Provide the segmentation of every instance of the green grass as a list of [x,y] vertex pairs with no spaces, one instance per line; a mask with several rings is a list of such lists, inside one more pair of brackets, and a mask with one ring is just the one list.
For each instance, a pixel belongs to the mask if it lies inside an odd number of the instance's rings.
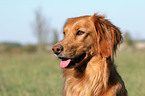
[[[39,55],[35,54],[24,54],[20,55],[0,55],[0,96],[62,96],[63,81],[62,80],[61,68],[59,67],[59,63],[60,61],[53,55],[43,54]],[[116,62],[117,68],[125,83],[128,90],[128,92],[129,96],[145,96],[145,52],[135,51],[122,51],[117,53],[115,60]]]
[[122,51],[124,52],[119,52],[117,55],[116,61],[118,68],[117,68],[123,79],[126,85],[128,92],[129,96],[145,96],[145,51]]
[[57,59],[54,56],[50,55],[44,55],[46,54],[40,55],[32,55],[22,54],[24,55],[10,56],[0,56],[0,96],[62,96],[60,95],[62,92],[62,80],[61,71],[59,67],[59,63]]

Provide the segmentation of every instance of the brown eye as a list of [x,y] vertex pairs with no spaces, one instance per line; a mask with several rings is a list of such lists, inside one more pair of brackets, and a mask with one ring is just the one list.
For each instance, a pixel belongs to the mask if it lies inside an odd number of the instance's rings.
[[65,32],[63,32],[64,37],[65,36]]
[[84,32],[80,30],[78,30],[76,34],[77,35],[82,35],[86,32]]

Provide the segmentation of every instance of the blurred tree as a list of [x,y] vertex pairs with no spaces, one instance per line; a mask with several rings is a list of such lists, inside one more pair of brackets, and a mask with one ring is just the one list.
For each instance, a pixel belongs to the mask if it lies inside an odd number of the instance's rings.
[[22,45],[16,42],[4,42],[0,44],[0,52],[7,53],[21,53],[22,51]]
[[42,14],[42,12],[40,8],[36,10],[35,13],[35,19],[33,23],[32,22],[32,27],[35,37],[36,35],[38,46],[37,47],[37,51],[40,53],[44,50],[46,43],[47,40],[46,40],[48,36],[49,28],[49,27],[48,23],[46,19]]
[[129,46],[133,46],[133,39],[132,41],[131,36],[129,32],[127,30],[124,34],[124,43]]
[[52,44],[56,44],[58,41],[58,32],[59,31],[55,30],[53,32],[53,39]]

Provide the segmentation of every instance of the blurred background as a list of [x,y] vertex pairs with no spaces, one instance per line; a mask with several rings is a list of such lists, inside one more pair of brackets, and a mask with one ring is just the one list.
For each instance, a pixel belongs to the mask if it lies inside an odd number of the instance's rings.
[[90,0],[86,1],[82,0],[74,0],[70,1],[66,0],[1,0],[0,3],[0,96],[62,96],[63,81],[62,80],[61,69],[59,66],[59,61],[53,54],[51,50],[52,46],[57,42],[63,38],[62,32],[64,24],[67,18],[76,17],[86,15],[92,15],[95,13],[106,16],[106,19],[110,20],[113,24],[120,28],[121,32],[124,37],[123,43],[119,47],[115,59],[116,65],[118,66],[117,69],[122,77],[127,87],[129,96],[145,96],[145,46],[145,0],[122,0],[118,1],[114,0]]

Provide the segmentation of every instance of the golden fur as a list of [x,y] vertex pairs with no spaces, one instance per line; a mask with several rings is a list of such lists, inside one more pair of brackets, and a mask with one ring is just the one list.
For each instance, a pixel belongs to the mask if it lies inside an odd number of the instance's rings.
[[[127,96],[127,91],[125,87],[124,83],[117,71],[114,62],[114,53],[116,52],[117,46],[121,41],[122,39],[121,33],[117,27],[116,27],[107,20],[102,16],[100,16],[95,14],[92,16],[84,16],[75,18],[71,18],[67,20],[66,24],[64,26],[64,32],[65,36],[63,40],[57,43],[56,45],[62,45],[64,49],[61,53],[61,57],[62,56],[69,58],[74,58],[78,56],[84,52],[86,53],[86,57],[80,62],[76,64],[73,68],[65,69],[63,69],[64,87],[63,92],[63,96]],[[76,35],[76,30],[82,30],[84,33],[81,35]]]

